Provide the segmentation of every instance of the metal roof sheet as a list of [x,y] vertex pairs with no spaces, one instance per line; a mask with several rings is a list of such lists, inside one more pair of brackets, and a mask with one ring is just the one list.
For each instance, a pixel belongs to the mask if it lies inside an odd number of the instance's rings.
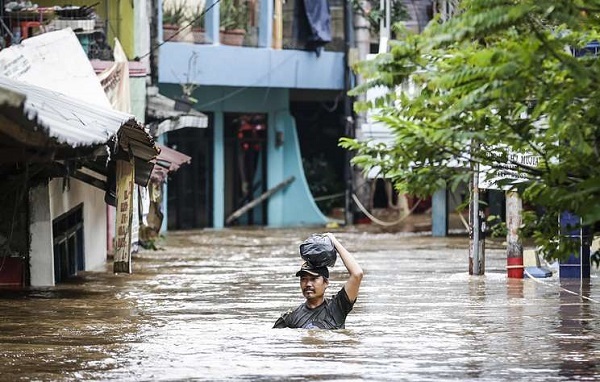
[[148,87],[147,92],[147,103],[148,121],[151,128],[152,135],[159,136],[164,133],[186,127],[199,128],[204,128],[208,127],[208,117],[204,114],[192,108],[188,111],[177,110],[176,106],[176,101],[159,93],[157,87]]
[[160,150],[160,154],[152,161],[155,163],[151,176],[151,180],[159,183],[165,181],[168,175],[168,173],[177,171],[181,165],[191,162],[191,157],[187,155],[163,145],[157,144]]
[[76,99],[57,92],[4,77],[0,77],[0,89],[6,89],[26,96],[23,108],[23,114],[38,127],[42,128],[47,135],[59,143],[66,144],[72,147],[93,146],[107,143],[119,130],[122,126],[128,123],[137,124],[133,115],[89,103],[82,100]]

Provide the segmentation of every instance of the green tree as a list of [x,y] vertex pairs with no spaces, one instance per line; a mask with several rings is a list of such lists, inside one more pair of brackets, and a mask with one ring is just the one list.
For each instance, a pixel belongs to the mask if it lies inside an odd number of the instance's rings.
[[[518,188],[524,200],[542,208],[544,213],[525,220],[547,258],[559,258],[570,251],[571,241],[561,239],[557,227],[558,215],[563,211],[570,211],[582,217],[585,224],[593,226],[600,221],[600,109],[595,105],[600,96],[600,60],[594,54],[580,55],[586,45],[599,40],[600,0],[464,0],[457,14],[445,23],[432,21],[421,35],[401,33],[397,41],[393,41],[389,53],[379,55],[375,60],[361,63],[357,69],[367,81],[353,91],[356,95],[370,87],[382,85],[394,90],[375,102],[356,104],[356,110],[376,109],[380,120],[394,131],[395,145],[391,147],[342,138],[340,145],[356,152],[353,162],[367,170],[377,165],[392,180],[399,191],[424,196],[447,184],[452,188],[471,177],[470,167],[474,162],[491,169],[486,173],[491,177],[517,169],[521,175],[504,180]],[[539,160],[538,165],[524,164],[511,154],[535,155]],[[410,96],[399,90],[408,82],[419,91]]]

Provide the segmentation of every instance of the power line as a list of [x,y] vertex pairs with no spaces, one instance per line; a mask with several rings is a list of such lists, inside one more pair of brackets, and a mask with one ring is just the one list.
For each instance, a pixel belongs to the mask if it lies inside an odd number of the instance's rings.
[[150,55],[153,51],[157,49],[167,42],[171,40],[181,32],[192,25],[206,14],[210,10],[217,4],[222,0],[215,0],[212,4],[197,16],[190,21],[185,25],[181,27],[173,33],[173,35],[168,38],[155,46],[150,48],[150,51],[143,55],[135,57],[133,60],[138,61]]

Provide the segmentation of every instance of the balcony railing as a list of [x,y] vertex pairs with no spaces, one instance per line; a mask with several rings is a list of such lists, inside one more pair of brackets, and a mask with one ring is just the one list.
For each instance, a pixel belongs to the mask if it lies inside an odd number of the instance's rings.
[[70,27],[76,35],[90,59],[113,60],[112,48],[107,42],[107,22],[99,18],[92,7],[82,6],[74,6],[70,7],[16,7],[12,10],[2,9],[0,16],[0,49],[19,43],[23,40],[39,34]]
[[[251,47],[258,47],[262,16],[261,11],[261,0],[219,0],[219,34],[216,42],[204,29],[210,14],[203,15],[204,10],[197,9],[190,12],[181,1],[166,1],[163,5],[163,41],[169,41],[208,44],[219,43],[225,45],[231,45]],[[281,48],[286,49],[306,49],[306,44],[294,37],[294,12],[295,2],[300,0],[287,0],[282,6],[282,19]],[[343,11],[342,0],[335,0],[330,2],[330,24],[332,41],[324,45],[324,50],[335,51],[343,51],[344,47],[343,24]],[[279,36],[273,36],[274,42]]]

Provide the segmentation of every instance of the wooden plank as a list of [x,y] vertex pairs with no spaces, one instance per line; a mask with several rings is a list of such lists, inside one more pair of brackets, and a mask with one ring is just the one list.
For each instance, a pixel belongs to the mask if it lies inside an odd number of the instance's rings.
[[268,190],[258,197],[254,199],[230,215],[226,220],[226,224],[228,224],[235,220],[251,209],[271,196],[276,192],[282,189],[294,181],[296,177],[292,176],[285,180],[269,190]]

